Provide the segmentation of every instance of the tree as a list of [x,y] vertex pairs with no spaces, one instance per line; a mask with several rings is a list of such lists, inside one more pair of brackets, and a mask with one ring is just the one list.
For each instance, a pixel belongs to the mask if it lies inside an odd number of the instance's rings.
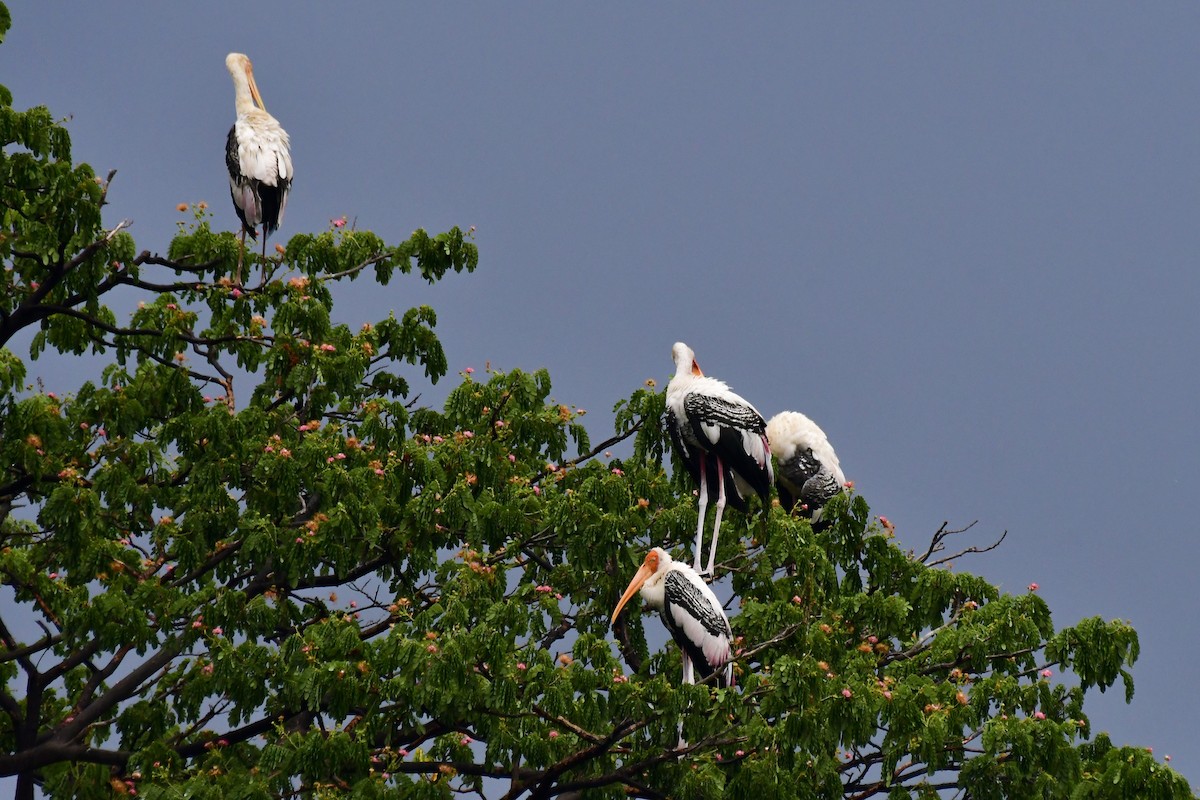
[[[411,382],[442,379],[448,368],[427,306],[354,329],[330,320],[337,287],[343,281],[441,276],[477,267],[477,248],[460,229],[389,245],[370,232],[342,229],[295,236],[271,259],[248,254],[253,278],[236,287],[237,237],[213,230],[200,206],[163,257],[138,251],[124,224],[102,225],[108,181],[71,161],[69,136],[44,107],[18,112],[0,87],[1,346],[36,325],[30,356],[101,358],[104,376],[68,396],[26,385],[25,362],[0,348],[0,576],[6,596],[0,623],[0,775],[18,775],[18,796],[90,797],[446,797],[461,791],[491,797],[1141,797],[1192,797],[1186,781],[1144,751],[1092,736],[1083,704],[1086,692],[1122,681],[1129,698],[1138,636],[1124,623],[1092,619],[1056,632],[1038,594],[1005,595],[979,577],[946,569],[945,545],[956,532],[939,530],[923,556],[902,552],[860,496],[835,499],[827,532],[772,507],[763,523],[733,514],[718,557],[735,593],[738,687],[680,686],[678,651],[646,644],[660,624],[630,612],[610,630],[608,614],[648,545],[685,549],[696,524],[693,495],[668,468],[661,393],[648,384],[617,404],[615,435],[593,448],[578,409],[554,402],[546,372],[464,372],[440,411],[411,401]],[[144,298],[125,324],[105,304],[118,296]],[[624,459],[603,455],[622,442]]]

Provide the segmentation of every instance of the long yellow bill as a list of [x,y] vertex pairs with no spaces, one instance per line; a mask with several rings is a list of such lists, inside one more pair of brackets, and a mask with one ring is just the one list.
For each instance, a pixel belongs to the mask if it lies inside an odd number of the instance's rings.
[[616,618],[627,603],[638,591],[649,577],[657,570],[658,564],[657,554],[651,551],[627,587],[611,617],[610,624],[615,622]]
[[261,110],[265,111],[265,106],[258,91],[252,70],[248,65],[247,70],[247,74],[248,82],[252,98]]

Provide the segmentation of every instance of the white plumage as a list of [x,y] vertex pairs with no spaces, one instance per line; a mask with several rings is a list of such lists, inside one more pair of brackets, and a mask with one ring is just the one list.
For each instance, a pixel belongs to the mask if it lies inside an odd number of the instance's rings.
[[[231,195],[238,216],[242,223],[241,238],[243,251],[245,235],[257,238],[256,228],[261,224],[263,229],[263,256],[265,260],[266,240],[282,223],[293,174],[289,137],[277,120],[266,111],[256,85],[250,60],[245,54],[231,53],[226,57],[226,66],[234,82],[237,118],[227,137],[226,156]],[[239,284],[243,255],[240,250],[236,279]]]
[[611,617],[613,623],[630,598],[639,591],[648,608],[659,611],[663,622],[682,652],[684,683],[694,683],[697,671],[703,681],[716,672],[715,685],[722,687],[733,685],[732,654],[731,648],[732,634],[729,622],[716,596],[696,571],[684,564],[674,561],[664,549],[656,547],[649,552],[625,591]]
[[735,393],[722,381],[703,375],[690,347],[678,341],[672,348],[676,371],[667,388],[665,423],[676,452],[699,487],[699,506],[693,569],[700,571],[705,516],[713,481],[717,486],[717,501],[713,535],[707,567],[703,574],[713,575],[721,519],[727,501],[735,507],[745,511],[750,494],[758,494],[766,508],[773,475],[765,422],[753,405]]
[[837,456],[824,431],[807,416],[799,412],[785,411],[774,416],[767,424],[766,431],[772,452],[778,462],[776,481],[782,507],[789,512],[798,505],[803,516],[811,518],[816,528],[821,521],[821,510],[827,501],[842,490],[846,482]]

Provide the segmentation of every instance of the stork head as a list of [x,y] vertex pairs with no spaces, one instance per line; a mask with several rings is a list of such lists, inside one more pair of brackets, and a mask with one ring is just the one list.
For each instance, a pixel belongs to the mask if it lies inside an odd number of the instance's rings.
[[673,357],[676,367],[676,374],[691,374],[698,377],[703,375],[694,357],[694,351],[683,342],[676,342],[673,346],[672,351]]
[[640,590],[645,583],[659,573],[667,569],[673,561],[671,557],[663,548],[655,547],[648,552],[641,566],[625,590],[616,608],[612,614],[610,622],[614,623],[627,602]]
[[254,77],[252,63],[246,55],[239,53],[229,53],[226,58],[226,66],[234,81],[236,89],[240,90],[244,86],[250,97],[261,110],[265,111],[265,106],[258,91]]

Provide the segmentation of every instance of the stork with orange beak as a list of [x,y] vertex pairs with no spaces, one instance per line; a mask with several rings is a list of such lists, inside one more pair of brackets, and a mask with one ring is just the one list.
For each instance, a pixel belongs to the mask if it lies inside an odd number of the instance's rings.
[[[756,494],[762,499],[764,510],[768,507],[770,487],[774,479],[765,421],[753,405],[735,393],[722,381],[704,375],[697,363],[692,349],[678,341],[672,349],[676,371],[667,388],[665,423],[675,451],[699,487],[699,506],[693,569],[711,578],[713,574],[721,520],[726,503],[745,511],[749,495]],[[716,486],[716,507],[714,529],[707,567],[701,571],[701,559],[706,512],[714,482]]]
[[281,224],[293,175],[289,137],[277,120],[266,111],[256,84],[250,59],[245,54],[229,53],[225,63],[234,83],[237,119],[228,134],[226,152],[231,195],[237,215],[242,223],[238,264],[234,284],[240,285],[246,233],[256,240],[256,229],[261,223],[263,231],[262,245],[264,261],[267,239]]
[[713,683],[720,688],[734,684],[731,644],[732,634],[729,622],[717,597],[696,571],[685,564],[677,562],[662,548],[656,547],[649,551],[641,566],[624,592],[611,618],[613,624],[631,597],[639,591],[648,608],[659,611],[662,621],[682,652],[683,683],[694,684],[696,671],[703,681],[716,673]]

